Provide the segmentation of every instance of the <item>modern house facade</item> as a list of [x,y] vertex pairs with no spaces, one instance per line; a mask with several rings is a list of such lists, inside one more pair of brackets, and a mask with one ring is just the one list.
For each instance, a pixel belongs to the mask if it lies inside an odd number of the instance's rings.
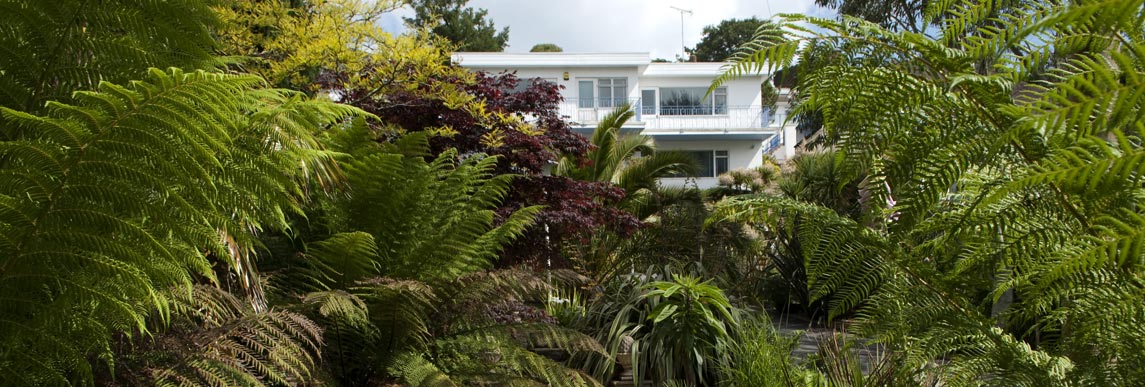
[[652,137],[658,149],[691,152],[700,162],[701,170],[696,178],[665,178],[660,183],[671,186],[694,185],[701,188],[717,186],[718,175],[734,169],[759,167],[766,153],[783,160],[794,152],[794,140],[794,123],[785,124],[787,105],[781,101],[773,108],[763,107],[760,84],[765,81],[766,75],[748,76],[731,81],[709,94],[708,88],[726,63],[653,63],[648,53],[481,53],[459,52],[453,54],[452,60],[465,68],[490,72],[514,71],[522,81],[539,78],[562,86],[561,114],[568,118],[574,130],[589,136],[600,119],[625,102],[635,107],[636,116],[621,129],[626,132],[638,132]]

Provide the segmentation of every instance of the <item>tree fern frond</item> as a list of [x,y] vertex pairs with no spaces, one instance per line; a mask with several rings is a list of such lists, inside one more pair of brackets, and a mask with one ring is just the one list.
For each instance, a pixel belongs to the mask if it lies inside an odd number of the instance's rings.
[[394,362],[395,365],[390,367],[390,373],[401,379],[411,387],[455,387],[459,385],[432,363],[426,360],[420,355],[413,353],[404,353],[396,358]]
[[[158,337],[155,347],[148,346],[143,352],[154,351],[148,361],[158,364],[148,364],[150,382],[161,385],[242,386],[256,386],[297,383],[308,379],[316,366],[316,356],[322,344],[321,331],[314,323],[299,315],[288,312],[274,311],[263,313],[254,312],[248,304],[217,288],[198,285],[189,293],[177,292],[173,295],[176,304],[171,330]],[[154,359],[168,359],[168,364]]]
[[[194,275],[214,282],[211,257],[229,257],[229,264],[253,293],[259,293],[248,253],[254,244],[252,234],[264,226],[286,227],[279,214],[298,208],[295,183],[287,179],[264,179],[266,175],[290,176],[298,166],[281,155],[297,148],[285,144],[277,149],[243,147],[237,134],[250,128],[247,114],[275,108],[272,101],[251,97],[262,81],[252,77],[178,71],[151,71],[151,78],[125,87],[103,82],[100,91],[76,94],[76,105],[51,104],[46,118],[0,107],[0,116],[20,130],[7,133],[16,137],[0,146],[6,183],[0,195],[4,256],[0,284],[6,294],[35,301],[31,303],[0,300],[0,307],[6,316],[20,316],[18,325],[35,326],[44,333],[78,343],[96,343],[41,356],[71,356],[70,364],[85,364],[91,350],[102,350],[112,334],[148,331],[137,323],[152,315],[167,316],[169,306],[156,289],[190,285]],[[27,340],[4,334],[5,349],[37,353]],[[103,321],[82,320],[72,327],[41,323],[54,320],[65,321],[75,313],[98,315]],[[243,171],[241,180],[230,180],[236,161],[256,164],[260,172]],[[13,365],[35,379],[58,371],[37,369],[35,364]],[[353,110],[326,109],[325,123]]]
[[197,1],[158,1],[149,0],[90,3],[79,1],[45,2],[0,1],[0,14],[4,15],[4,33],[0,35],[0,44],[6,52],[0,58],[0,106],[31,112],[41,112],[45,102],[52,100],[65,101],[75,91],[95,88],[100,81],[122,83],[142,77],[149,67],[184,66],[188,68],[209,68],[216,63],[213,53],[215,42],[209,30],[218,22],[208,3]]

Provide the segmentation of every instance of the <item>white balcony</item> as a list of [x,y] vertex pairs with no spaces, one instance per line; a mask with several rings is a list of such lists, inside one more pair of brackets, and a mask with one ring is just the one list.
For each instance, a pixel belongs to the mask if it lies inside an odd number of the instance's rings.
[[784,117],[772,113],[771,109],[764,109],[759,106],[694,106],[684,107],[662,106],[642,106],[640,99],[620,100],[601,100],[581,101],[573,99],[560,102],[560,114],[568,118],[575,127],[594,127],[618,106],[626,102],[635,107],[636,116],[625,125],[642,128],[645,134],[669,133],[676,132],[719,133],[756,132],[761,130],[774,131],[783,124]]

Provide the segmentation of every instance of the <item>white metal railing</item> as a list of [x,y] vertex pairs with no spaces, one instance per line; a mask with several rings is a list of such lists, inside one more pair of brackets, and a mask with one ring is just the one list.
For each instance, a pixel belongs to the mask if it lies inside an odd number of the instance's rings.
[[617,107],[626,102],[633,106],[636,113],[635,123],[643,123],[645,129],[674,130],[717,129],[721,130],[734,129],[752,129],[777,128],[783,124],[783,115],[773,113],[771,109],[764,109],[759,106],[701,106],[679,107],[661,106],[657,107],[642,106],[640,98],[628,99],[580,100],[574,99],[566,100],[560,103],[560,114],[576,124],[587,126],[594,126]]
[[782,132],[778,132],[763,144],[762,154],[769,154],[780,147],[781,143]]
[[634,121],[640,122],[640,99],[636,98],[624,99],[609,99],[591,99],[585,100],[571,99],[562,101],[559,106],[560,114],[574,123],[587,126],[594,126],[617,107],[627,103],[632,106],[637,112],[637,116]]

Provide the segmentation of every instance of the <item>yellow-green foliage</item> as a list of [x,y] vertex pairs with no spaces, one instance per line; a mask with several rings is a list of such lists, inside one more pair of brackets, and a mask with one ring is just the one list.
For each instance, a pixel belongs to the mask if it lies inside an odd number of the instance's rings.
[[221,22],[218,33],[225,54],[245,57],[248,62],[240,67],[246,71],[260,75],[275,84],[292,85],[299,88],[317,90],[313,77],[321,70],[343,71],[350,74],[363,74],[373,58],[389,57],[394,53],[386,48],[397,48],[397,39],[379,27],[381,15],[403,4],[397,1],[327,0],[300,3],[281,0],[243,0],[222,2],[214,7]]

